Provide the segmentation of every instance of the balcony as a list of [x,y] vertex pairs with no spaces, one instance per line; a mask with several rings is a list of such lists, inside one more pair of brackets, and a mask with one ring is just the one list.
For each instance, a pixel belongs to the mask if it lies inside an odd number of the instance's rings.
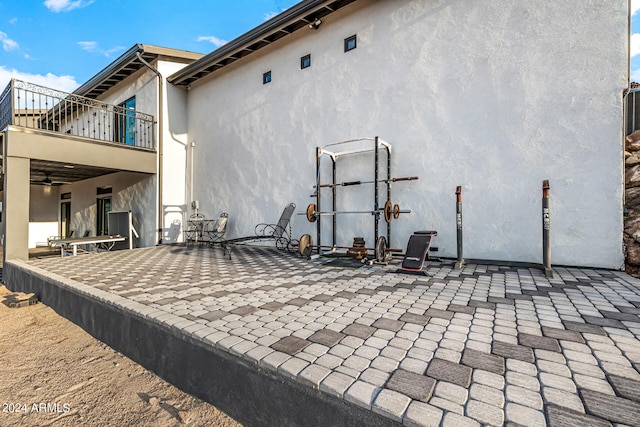
[[50,132],[100,141],[146,149],[155,150],[154,125],[154,116],[129,108],[108,104],[98,100],[56,90],[15,79],[13,79],[0,96],[0,131],[11,125],[18,127]]

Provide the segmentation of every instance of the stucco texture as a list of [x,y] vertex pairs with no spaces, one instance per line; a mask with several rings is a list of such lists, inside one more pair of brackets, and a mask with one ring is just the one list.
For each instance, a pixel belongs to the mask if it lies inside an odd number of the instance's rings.
[[[393,145],[392,176],[420,176],[418,181],[394,184],[392,201],[413,212],[393,222],[392,247],[404,248],[412,231],[435,228],[441,257],[456,256],[455,187],[463,186],[465,257],[537,263],[542,261],[541,212],[542,180],[550,180],[552,262],[556,264],[617,268],[622,267],[622,92],[627,84],[627,2],[598,0],[523,2],[514,0],[450,1],[360,1],[327,17],[318,31],[305,28],[193,85],[188,94],[188,137],[198,146],[194,160],[193,198],[201,201],[201,210],[213,217],[226,210],[230,213],[230,236],[249,235],[257,222],[276,221],[286,203],[295,202],[304,213],[315,183],[315,147],[356,137],[379,135]],[[340,215],[337,244],[350,244],[355,236],[362,236],[373,246],[372,220],[369,215]],[[373,157],[365,155],[339,159],[338,181],[373,178]],[[340,187],[338,209],[373,209],[372,186]],[[315,233],[315,226],[296,214],[293,220],[294,234]],[[342,40],[357,33],[357,49],[344,53]],[[300,57],[311,53],[312,67],[300,70]],[[272,83],[262,85],[262,73],[272,71]],[[324,220],[323,242],[330,236],[329,220]]]

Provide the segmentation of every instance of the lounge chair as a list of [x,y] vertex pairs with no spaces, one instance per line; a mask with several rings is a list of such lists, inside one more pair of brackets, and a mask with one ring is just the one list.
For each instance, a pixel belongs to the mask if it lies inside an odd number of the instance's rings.
[[269,240],[273,240],[277,248],[281,250],[287,250],[292,251],[292,234],[290,221],[296,207],[295,203],[289,203],[284,209],[277,224],[260,223],[254,228],[255,235],[224,240],[219,242],[225,251],[231,255],[227,245],[241,244],[259,241]]

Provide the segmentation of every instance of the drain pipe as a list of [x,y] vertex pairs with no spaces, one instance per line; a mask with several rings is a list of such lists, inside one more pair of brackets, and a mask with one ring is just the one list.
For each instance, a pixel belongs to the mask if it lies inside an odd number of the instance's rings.
[[164,109],[163,102],[163,77],[160,72],[144,59],[142,57],[139,50],[136,54],[137,58],[148,68],[157,75],[158,79],[158,162],[158,215],[157,222],[158,244],[162,244],[163,218],[163,130],[163,113]]

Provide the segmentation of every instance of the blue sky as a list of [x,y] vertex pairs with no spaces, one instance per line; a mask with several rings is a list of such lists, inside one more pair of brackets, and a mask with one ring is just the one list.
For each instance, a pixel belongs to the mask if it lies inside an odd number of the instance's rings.
[[[49,0],[0,0],[0,92],[13,77],[65,91],[72,91],[90,78],[137,42],[203,53],[209,53],[225,42],[233,39],[295,4],[297,0]],[[631,80],[640,82],[640,0],[632,0],[633,25],[630,43],[631,59]]]
[[65,91],[72,91],[97,73],[136,43],[142,43],[203,53],[209,53],[226,41],[233,39],[295,4],[300,0],[38,0],[37,0],[0,0],[0,92],[13,77]]

